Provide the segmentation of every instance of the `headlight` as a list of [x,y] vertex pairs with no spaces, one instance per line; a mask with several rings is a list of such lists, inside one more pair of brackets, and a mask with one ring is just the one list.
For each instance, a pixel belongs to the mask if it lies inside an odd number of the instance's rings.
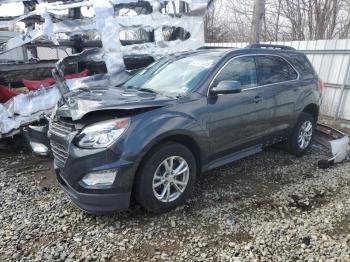
[[121,118],[123,119],[118,119],[105,121],[94,124],[86,127],[82,131],[78,138],[78,145],[83,148],[102,148],[106,147],[110,145],[118,139],[125,131],[128,127],[130,122],[130,118]]

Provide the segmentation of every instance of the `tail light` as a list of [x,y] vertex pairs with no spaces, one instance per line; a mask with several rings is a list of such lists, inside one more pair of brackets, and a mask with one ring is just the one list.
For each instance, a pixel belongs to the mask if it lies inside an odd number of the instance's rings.
[[318,81],[320,92],[323,93],[324,89],[324,82],[321,80]]

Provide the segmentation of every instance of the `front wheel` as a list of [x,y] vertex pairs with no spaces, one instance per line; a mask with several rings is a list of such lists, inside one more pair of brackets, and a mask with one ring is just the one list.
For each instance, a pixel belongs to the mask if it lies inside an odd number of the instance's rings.
[[159,213],[167,211],[179,205],[188,197],[192,190],[196,175],[196,162],[194,156],[188,148],[181,144],[170,142],[161,145],[153,149],[147,156],[140,167],[135,182],[135,197],[138,203],[150,212]]
[[289,138],[287,142],[287,147],[289,152],[297,156],[302,156],[306,151],[309,147],[312,141],[314,133],[315,125],[315,120],[313,116],[307,113],[302,112],[293,130],[293,132]]

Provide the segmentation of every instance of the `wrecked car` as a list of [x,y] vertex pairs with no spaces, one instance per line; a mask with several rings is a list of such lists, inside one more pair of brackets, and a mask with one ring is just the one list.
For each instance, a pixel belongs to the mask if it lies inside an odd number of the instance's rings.
[[[123,83],[115,86],[99,86],[67,92],[59,103],[51,117],[48,131],[49,141],[54,158],[54,166],[59,184],[77,206],[90,213],[101,213],[126,210],[133,198],[149,212],[165,212],[181,204],[191,193],[197,176],[204,172],[259,152],[265,147],[282,142],[290,153],[300,156],[310,147],[318,115],[323,86],[305,55],[289,47],[279,46],[254,45],[244,49],[228,50],[201,49],[164,57],[156,61]],[[60,85],[64,87],[66,81],[57,74]]]

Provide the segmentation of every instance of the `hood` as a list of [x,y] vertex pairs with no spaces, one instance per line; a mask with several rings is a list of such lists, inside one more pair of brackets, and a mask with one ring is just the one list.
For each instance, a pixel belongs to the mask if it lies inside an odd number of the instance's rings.
[[126,110],[165,106],[173,103],[177,99],[168,97],[159,94],[143,91],[129,89],[127,90],[115,87],[106,87],[102,88],[89,88],[76,90],[68,94],[66,103],[59,107],[56,112],[56,116],[69,117],[73,120],[81,119],[85,115],[90,112],[105,110]]

